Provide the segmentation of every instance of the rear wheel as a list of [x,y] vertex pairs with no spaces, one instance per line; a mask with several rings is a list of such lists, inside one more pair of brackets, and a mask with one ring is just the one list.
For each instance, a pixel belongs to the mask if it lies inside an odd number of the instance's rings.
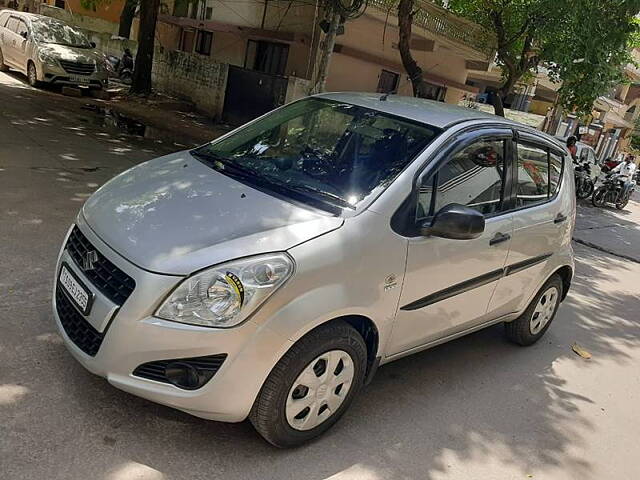
[[344,413],[363,384],[367,358],[366,346],[360,334],[345,322],[337,322],[316,329],[297,342],[282,358],[271,371],[256,400],[249,417],[256,430],[269,442],[278,447],[291,447],[315,438],[330,428]]
[[40,82],[38,80],[37,76],[37,72],[35,64],[31,61],[29,61],[27,71],[27,76],[29,85],[36,88],[40,86]]
[[577,198],[581,199],[585,199],[589,197],[593,192],[594,186],[593,182],[589,179],[590,180],[583,180],[580,185],[576,193]]
[[3,72],[9,71],[9,67],[4,63],[4,59],[3,54],[1,48],[0,51],[0,71]]
[[607,190],[603,187],[601,187],[596,190],[593,194],[592,199],[592,204],[597,207],[604,207],[605,203]]
[[563,287],[562,279],[555,273],[543,286],[539,291],[523,314],[517,319],[511,322],[505,324],[505,331],[508,338],[512,341],[520,345],[525,346],[531,345],[539,340],[544,334],[549,327],[557,311],[562,297]]

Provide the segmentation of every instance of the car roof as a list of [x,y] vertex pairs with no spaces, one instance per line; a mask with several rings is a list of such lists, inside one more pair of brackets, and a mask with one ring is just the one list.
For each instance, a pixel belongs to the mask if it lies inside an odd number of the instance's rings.
[[523,127],[524,125],[498,116],[477,110],[420,98],[395,95],[388,95],[385,100],[381,100],[385,95],[378,93],[362,93],[340,92],[323,94],[315,96],[336,101],[340,101],[368,108],[445,129],[457,123],[474,120],[496,123],[504,123],[505,125]]

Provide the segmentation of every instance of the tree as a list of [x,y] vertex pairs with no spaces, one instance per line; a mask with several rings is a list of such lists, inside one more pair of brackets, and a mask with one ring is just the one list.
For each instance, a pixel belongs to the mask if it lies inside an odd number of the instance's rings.
[[119,31],[118,36],[125,38],[130,38],[130,34],[133,21],[135,14],[141,0],[126,0],[126,1],[120,16]]
[[[125,38],[130,38],[130,33],[134,17],[137,9],[140,3],[140,0],[126,0],[120,16],[119,29],[118,36]],[[80,0],[80,6],[86,10],[96,11],[102,5],[111,3],[112,0]]]
[[414,96],[424,98],[428,98],[428,86],[423,77],[423,70],[414,59],[410,49],[412,32],[412,28],[415,12],[414,0],[400,0],[398,6],[399,38],[398,46],[400,53],[402,62],[411,82]]
[[160,0],[146,0],[141,2],[140,15],[140,20],[138,36],[138,49],[136,57],[131,89],[132,93],[147,95],[151,93],[151,76],[153,61],[156,26],[160,4]]
[[453,13],[469,19],[493,33],[495,37],[496,60],[502,71],[502,81],[494,100],[495,114],[504,116],[503,100],[523,78],[534,73],[539,65],[543,64],[549,68],[551,79],[564,82],[560,92],[560,104],[570,109],[586,110],[591,108],[593,101],[620,80],[621,67],[629,60],[628,46],[636,30],[635,16],[640,10],[640,0],[484,0],[451,0],[447,6]]

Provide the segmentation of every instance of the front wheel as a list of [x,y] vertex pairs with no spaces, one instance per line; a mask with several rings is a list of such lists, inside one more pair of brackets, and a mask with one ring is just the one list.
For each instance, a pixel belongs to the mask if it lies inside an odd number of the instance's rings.
[[592,199],[592,204],[597,207],[604,207],[606,202],[606,197],[607,189],[603,187],[601,187],[596,190],[593,194]]
[[524,346],[531,345],[539,340],[544,334],[549,327],[555,316],[561,300],[563,291],[563,285],[562,280],[558,274],[554,274],[542,287],[521,316],[515,320],[505,324],[505,331],[508,338],[515,343]]
[[622,201],[616,203],[615,205],[618,210],[623,210],[627,205],[630,199],[630,194],[626,194],[622,200]]
[[29,85],[35,88],[39,87],[40,86],[40,82],[38,80],[36,67],[34,63],[30,61],[28,65],[27,74],[28,81]]
[[4,63],[4,59],[3,54],[1,48],[0,51],[0,72],[5,72],[9,71],[9,67]]
[[271,371],[256,400],[249,417],[256,430],[270,443],[278,447],[292,447],[317,437],[330,428],[344,413],[363,384],[367,360],[367,350],[362,336],[346,322],[337,322],[321,326],[298,341],[282,358]]

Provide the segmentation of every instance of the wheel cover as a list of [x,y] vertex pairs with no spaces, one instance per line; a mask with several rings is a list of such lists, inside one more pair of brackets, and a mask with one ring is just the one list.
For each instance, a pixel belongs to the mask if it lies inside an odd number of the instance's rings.
[[530,333],[534,335],[538,334],[549,322],[553,317],[559,298],[559,293],[556,287],[549,287],[540,298],[532,314],[530,321]]
[[35,84],[37,80],[37,76],[36,72],[35,67],[32,63],[30,63],[28,69],[28,74],[29,82],[33,85]]
[[288,393],[285,408],[285,413],[288,424],[295,430],[304,431],[312,429],[324,422],[336,412],[344,401],[351,388],[355,373],[353,359],[347,352],[340,350],[332,350],[320,355],[307,365],[296,379]]

